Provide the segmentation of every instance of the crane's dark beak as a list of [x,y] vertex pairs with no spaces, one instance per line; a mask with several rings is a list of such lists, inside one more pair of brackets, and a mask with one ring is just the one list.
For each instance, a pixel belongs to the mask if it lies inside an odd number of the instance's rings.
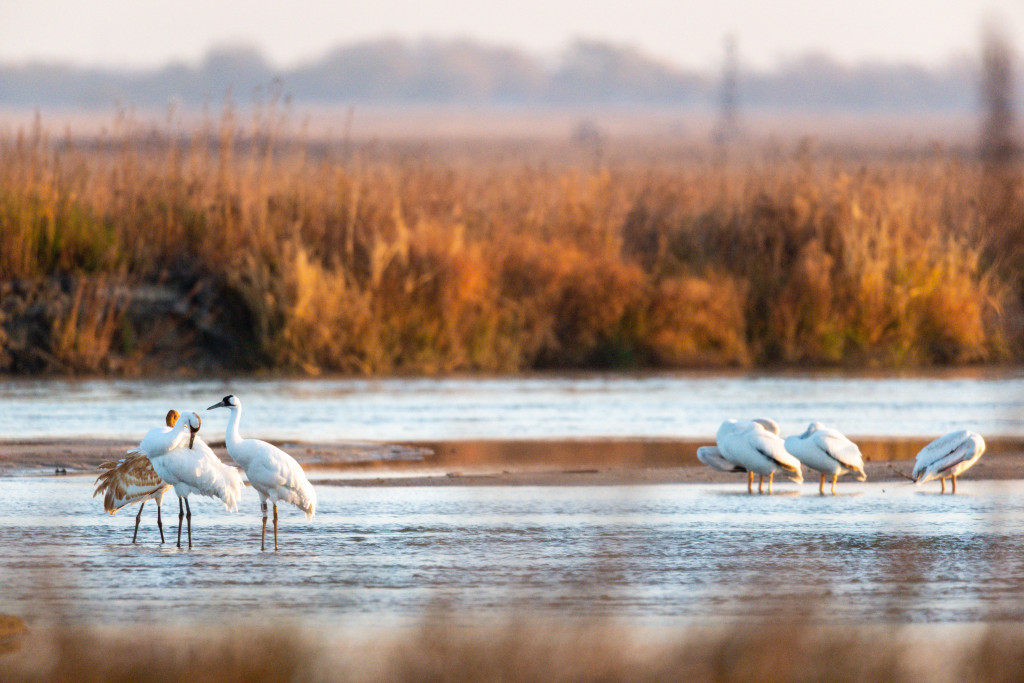
[[223,400],[207,408],[207,410],[210,410],[221,407],[226,407],[226,405]]
[[189,423],[190,435],[189,448],[192,449],[194,444],[195,436],[201,427],[201,420],[197,414],[193,413],[196,419],[197,423],[194,427]]

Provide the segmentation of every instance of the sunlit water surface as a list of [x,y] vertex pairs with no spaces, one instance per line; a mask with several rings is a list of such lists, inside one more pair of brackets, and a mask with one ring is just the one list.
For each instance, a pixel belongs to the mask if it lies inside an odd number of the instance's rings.
[[[243,432],[273,439],[306,440],[448,441],[464,439],[637,438],[706,438],[728,417],[769,416],[778,421],[784,433],[802,432],[813,419],[822,421],[852,436],[934,436],[967,426],[987,436],[1024,436],[1024,372],[1015,370],[975,377],[953,376],[867,377],[834,375],[714,374],[600,375],[449,379],[173,380],[17,381],[0,383],[0,438],[72,438],[95,437],[135,439],[161,422],[168,408],[201,410],[233,392],[244,402]],[[223,411],[202,414],[207,439],[222,435],[227,416]]]
[[957,496],[940,496],[934,486],[840,482],[841,495],[818,497],[815,487],[777,486],[777,496],[747,496],[741,484],[622,487],[507,487],[375,488],[319,487],[320,509],[310,524],[293,508],[282,508],[280,552],[260,552],[256,495],[248,489],[237,514],[206,498],[192,501],[194,546],[190,552],[173,547],[177,503],[164,502],[168,543],[160,546],[152,503],[146,505],[138,544],[130,543],[135,508],[112,517],[102,514],[85,477],[9,478],[0,482],[0,612],[101,623],[253,623],[279,619],[342,624],[415,620],[439,608],[480,618],[519,615],[591,618],[604,615],[649,623],[703,623],[771,615],[789,607],[845,622],[957,622],[1024,619],[1024,482],[962,481]]

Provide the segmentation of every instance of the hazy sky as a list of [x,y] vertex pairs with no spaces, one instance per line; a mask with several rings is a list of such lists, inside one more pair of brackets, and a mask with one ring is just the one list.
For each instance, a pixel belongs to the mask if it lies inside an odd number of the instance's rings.
[[763,68],[810,51],[826,52],[847,63],[877,60],[940,64],[955,54],[976,53],[984,18],[995,17],[1018,46],[1024,45],[1024,0],[707,0],[521,0],[499,3],[471,0],[173,0],[0,0],[0,61],[9,62],[40,60],[146,68],[174,60],[196,62],[212,45],[243,44],[259,47],[272,63],[282,68],[313,59],[339,44],[385,36],[413,38],[469,38],[552,55],[575,38],[592,38],[637,46],[652,55],[691,68],[710,68],[720,62],[723,35],[736,35],[742,62]]

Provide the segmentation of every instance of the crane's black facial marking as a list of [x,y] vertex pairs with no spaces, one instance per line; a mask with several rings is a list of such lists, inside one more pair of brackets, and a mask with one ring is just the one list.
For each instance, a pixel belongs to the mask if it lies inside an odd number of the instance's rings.
[[206,409],[211,410],[220,407],[229,407],[237,405],[236,398],[232,395],[227,395],[219,402]]

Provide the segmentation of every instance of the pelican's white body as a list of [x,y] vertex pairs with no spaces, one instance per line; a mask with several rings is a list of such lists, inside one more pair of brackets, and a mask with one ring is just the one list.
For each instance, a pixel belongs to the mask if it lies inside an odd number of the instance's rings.
[[770,476],[779,473],[797,483],[802,483],[803,479],[800,461],[787,452],[782,438],[768,429],[761,421],[729,419],[721,425],[716,435],[717,447],[724,458],[748,471],[764,476]]
[[858,479],[863,482],[866,478],[862,455],[857,446],[840,432],[826,427],[818,422],[814,422],[800,435],[787,437],[784,442],[785,449],[804,465],[824,475],[838,476],[851,472],[857,473]]
[[241,477],[236,468],[224,464],[204,441],[196,436],[192,448],[187,448],[187,438],[184,445],[150,457],[154,469],[163,481],[171,485],[179,497],[187,498],[191,493],[220,499],[229,511],[236,511],[243,484]]
[[967,430],[961,430],[943,436],[929,444],[918,453],[912,475],[918,485],[937,478],[941,479],[958,476],[971,467],[985,451],[985,443],[980,434]]
[[236,404],[227,406],[230,410],[230,416],[227,424],[225,441],[228,454],[244,469],[249,482],[259,495],[261,504],[283,502],[294,505],[304,512],[307,519],[312,520],[315,515],[317,501],[315,492],[298,462],[291,456],[275,446],[262,440],[241,438],[238,429],[241,411],[240,400],[235,397]]
[[743,473],[747,472],[746,469],[726,459],[717,447],[707,446],[698,448],[697,453],[698,460],[704,464],[716,470],[724,472]]
[[[730,460],[724,452],[717,447],[706,446],[698,448],[697,455],[699,461],[717,470],[725,472],[744,473],[749,471],[746,468]],[[778,425],[775,421],[768,418],[757,418],[751,422],[758,424],[773,434],[779,434],[779,429]],[[738,421],[730,421],[734,424]]]

